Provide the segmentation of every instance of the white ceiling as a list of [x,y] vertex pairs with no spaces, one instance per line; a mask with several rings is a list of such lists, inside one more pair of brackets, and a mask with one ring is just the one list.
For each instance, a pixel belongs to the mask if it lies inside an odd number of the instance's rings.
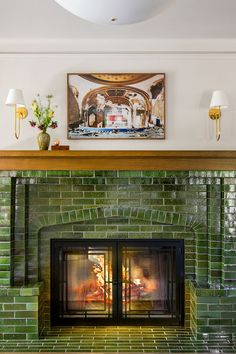
[[135,38],[145,39],[150,38],[156,39],[163,38],[175,39],[184,38],[236,38],[236,0],[166,0],[159,14],[147,21],[138,24],[122,26],[104,26],[92,24],[73,15],[62,8],[53,0],[0,0],[0,39],[58,39],[64,39],[77,40],[88,38],[93,39],[112,38],[116,39]]

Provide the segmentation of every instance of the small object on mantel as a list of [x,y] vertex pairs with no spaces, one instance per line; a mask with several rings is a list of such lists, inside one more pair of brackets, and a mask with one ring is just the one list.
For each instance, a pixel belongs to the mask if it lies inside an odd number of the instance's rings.
[[54,146],[59,146],[60,144],[60,140],[58,139],[57,138],[54,142]]
[[69,150],[69,148],[70,150],[69,145],[52,145],[51,148],[51,150]]
[[69,145],[60,145],[60,141],[57,139],[56,141],[55,139],[54,145],[51,146],[51,150],[69,150]]

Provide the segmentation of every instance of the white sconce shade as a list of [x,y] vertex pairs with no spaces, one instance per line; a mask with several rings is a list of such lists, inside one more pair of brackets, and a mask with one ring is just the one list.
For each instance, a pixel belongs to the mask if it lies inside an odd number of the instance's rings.
[[5,103],[6,105],[11,106],[18,105],[25,106],[25,103],[22,90],[18,89],[10,89]]
[[227,108],[229,106],[228,99],[224,91],[218,90],[217,90],[213,92],[212,98],[210,104],[210,108],[218,107],[223,108]]
[[[149,18],[154,17],[163,2],[162,0],[54,0],[65,9],[77,16],[88,21],[99,24],[111,24],[122,25],[140,22]],[[165,0],[166,3],[168,0]]]

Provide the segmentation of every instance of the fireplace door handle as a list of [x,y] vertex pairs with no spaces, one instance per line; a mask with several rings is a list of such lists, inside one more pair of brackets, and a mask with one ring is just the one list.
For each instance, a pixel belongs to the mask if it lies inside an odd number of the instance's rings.
[[118,281],[114,281],[113,283],[112,281],[112,285],[117,286],[118,285]]

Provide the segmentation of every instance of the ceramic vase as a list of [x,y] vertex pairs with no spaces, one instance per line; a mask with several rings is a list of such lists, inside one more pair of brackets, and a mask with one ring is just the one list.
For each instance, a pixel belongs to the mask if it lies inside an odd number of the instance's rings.
[[43,132],[39,133],[38,138],[37,137],[38,142],[39,150],[48,150],[50,142],[50,135],[45,131],[41,131]]

